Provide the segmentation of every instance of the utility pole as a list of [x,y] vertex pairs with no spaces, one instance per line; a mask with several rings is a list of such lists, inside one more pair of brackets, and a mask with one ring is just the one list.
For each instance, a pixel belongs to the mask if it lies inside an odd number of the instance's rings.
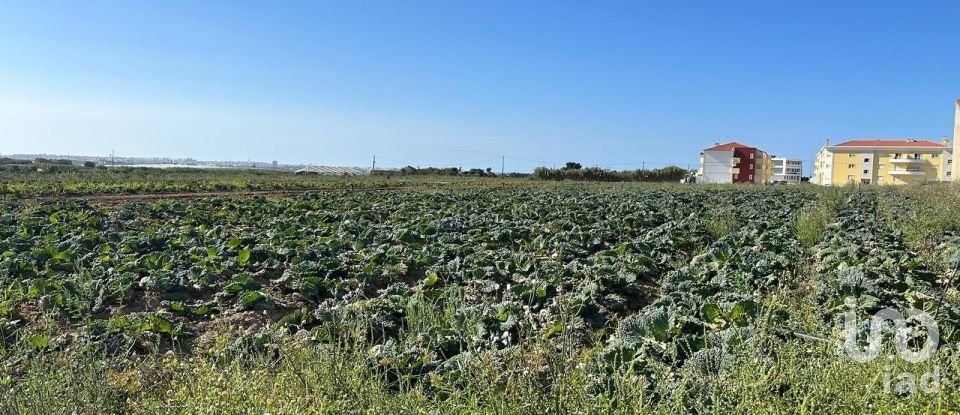
[[501,165],[501,177],[505,176],[504,175],[505,167],[505,156],[502,156]]
[[376,165],[376,155],[373,156],[373,161],[371,170],[371,174],[375,169]]

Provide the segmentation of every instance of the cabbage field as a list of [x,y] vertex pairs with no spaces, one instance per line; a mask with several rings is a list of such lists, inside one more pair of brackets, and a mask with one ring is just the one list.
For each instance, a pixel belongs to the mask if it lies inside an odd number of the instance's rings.
[[[947,387],[934,394],[885,391],[884,377],[936,367],[945,384],[960,368],[956,346],[960,298],[952,286],[960,226],[953,186],[901,189],[785,187],[573,186],[521,186],[511,185],[376,191],[332,190],[277,197],[244,196],[102,204],[81,197],[46,200],[6,199],[0,212],[0,413],[680,413],[903,412],[960,410],[959,393]],[[859,364],[842,355],[841,315],[852,312],[868,326],[868,316],[885,307],[934,312],[942,338],[934,361]]]

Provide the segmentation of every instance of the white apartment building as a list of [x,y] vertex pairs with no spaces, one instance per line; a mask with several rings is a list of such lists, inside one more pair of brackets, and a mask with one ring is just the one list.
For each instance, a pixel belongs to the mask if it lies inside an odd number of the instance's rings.
[[705,149],[701,152],[700,159],[701,166],[696,177],[696,183],[714,183],[718,184],[749,183],[769,184],[771,175],[770,158],[768,153],[753,147],[736,142],[732,142],[725,144],[715,143],[713,147]]
[[774,156],[772,159],[772,181],[775,183],[781,182],[788,183],[800,183],[802,179],[802,160]]

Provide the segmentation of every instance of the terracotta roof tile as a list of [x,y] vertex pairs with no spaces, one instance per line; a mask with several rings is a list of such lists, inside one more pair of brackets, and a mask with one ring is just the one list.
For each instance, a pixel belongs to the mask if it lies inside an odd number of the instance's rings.
[[899,139],[901,140],[852,140],[835,145],[841,147],[928,147],[947,148],[945,145],[927,140]]
[[715,146],[704,150],[705,151],[728,151],[740,148],[755,149],[754,147],[750,146],[737,142],[731,142],[729,143]]

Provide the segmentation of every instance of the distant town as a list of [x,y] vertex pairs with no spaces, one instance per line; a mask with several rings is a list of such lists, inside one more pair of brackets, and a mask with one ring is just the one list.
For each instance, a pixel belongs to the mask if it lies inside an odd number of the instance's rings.
[[0,154],[0,158],[28,161],[33,161],[39,159],[69,161],[73,164],[80,165],[91,162],[99,166],[118,166],[151,167],[159,168],[170,167],[199,168],[224,168],[247,169],[261,169],[287,171],[295,171],[308,167],[307,165],[291,164],[285,164],[274,161],[267,162],[259,161],[218,161],[198,160],[190,158],[140,157],[67,155],[53,154]]

